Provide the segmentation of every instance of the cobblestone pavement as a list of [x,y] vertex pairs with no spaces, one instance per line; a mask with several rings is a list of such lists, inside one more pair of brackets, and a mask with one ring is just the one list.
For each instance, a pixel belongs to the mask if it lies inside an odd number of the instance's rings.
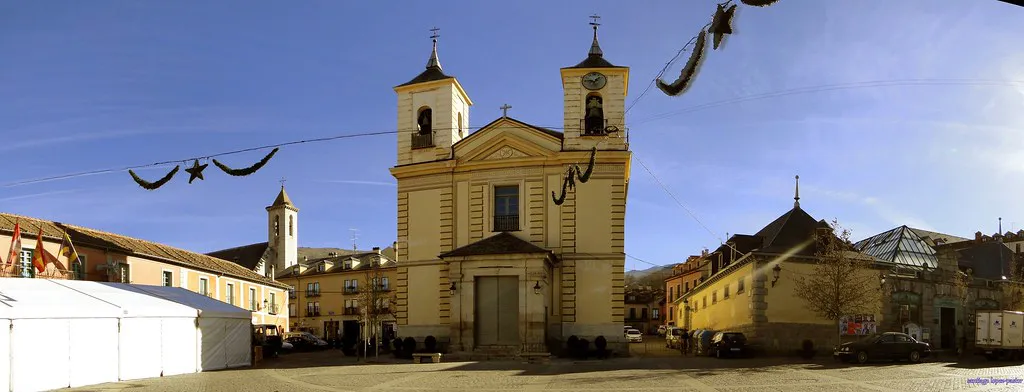
[[867,391],[933,392],[962,390],[1009,391],[1024,391],[1024,384],[979,385],[967,382],[972,378],[987,380],[1024,378],[1024,367],[1012,362],[988,362],[973,360],[959,364],[939,361],[915,364],[887,363],[868,365],[838,364],[829,358],[801,363],[790,360],[762,358],[721,360],[703,357],[624,358],[601,361],[578,361],[556,360],[546,364],[529,364],[521,362],[478,362],[419,364],[383,358],[379,364],[358,363],[351,358],[340,357],[337,351],[294,354],[266,361],[258,367],[142,380],[80,388],[71,391],[110,391],[128,389],[135,391],[430,391],[491,391],[528,390],[551,391],[601,390],[614,391],[720,391],[724,392],[767,391]]

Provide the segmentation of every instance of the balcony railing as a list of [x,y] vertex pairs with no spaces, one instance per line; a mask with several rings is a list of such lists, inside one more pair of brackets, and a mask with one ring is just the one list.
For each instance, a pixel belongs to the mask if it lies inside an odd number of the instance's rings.
[[419,148],[424,148],[433,147],[434,145],[432,138],[432,134],[429,133],[425,134],[414,133],[412,136],[412,148],[416,149]]
[[297,298],[297,294],[294,292],[289,292],[289,299],[295,299]]
[[390,291],[390,289],[389,285],[381,284],[377,286],[377,290],[380,291]]
[[311,311],[307,310],[306,315],[308,317],[316,317],[320,316],[320,312],[319,310],[315,311]]
[[345,287],[344,292],[346,294],[357,294],[359,291],[358,287],[353,287],[349,286],[351,287]]
[[610,134],[619,131],[617,127],[608,125],[614,120],[618,122],[618,119],[614,119],[604,118],[602,123],[591,124],[592,126],[588,128],[587,118],[580,119],[580,125],[579,129],[583,136],[601,136]]
[[307,291],[306,293],[306,297],[318,297],[320,296],[320,292],[318,291]]
[[268,314],[273,315],[277,315],[278,313],[278,305],[272,303],[267,306],[267,310]]
[[359,308],[357,307],[347,307],[343,309],[343,314],[346,315],[356,315],[360,314],[359,312]]
[[519,231],[519,215],[494,215],[494,232],[500,232]]

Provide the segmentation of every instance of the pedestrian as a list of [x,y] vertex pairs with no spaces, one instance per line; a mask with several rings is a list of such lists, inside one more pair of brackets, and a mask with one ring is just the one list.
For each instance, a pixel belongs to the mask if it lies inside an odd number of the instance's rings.
[[684,328],[679,338],[681,351],[684,356],[688,355],[690,348],[690,340],[689,331]]

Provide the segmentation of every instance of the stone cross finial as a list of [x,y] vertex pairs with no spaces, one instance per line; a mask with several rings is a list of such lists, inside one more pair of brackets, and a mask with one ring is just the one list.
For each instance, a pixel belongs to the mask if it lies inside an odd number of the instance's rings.
[[505,104],[499,108],[503,110],[503,114],[502,117],[507,117],[507,110],[513,107],[507,104]]

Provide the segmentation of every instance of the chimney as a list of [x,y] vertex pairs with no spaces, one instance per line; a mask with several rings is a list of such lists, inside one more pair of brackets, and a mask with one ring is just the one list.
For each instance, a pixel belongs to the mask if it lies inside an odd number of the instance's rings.
[[375,253],[380,254],[381,252],[381,251],[380,247],[373,247],[372,250]]

